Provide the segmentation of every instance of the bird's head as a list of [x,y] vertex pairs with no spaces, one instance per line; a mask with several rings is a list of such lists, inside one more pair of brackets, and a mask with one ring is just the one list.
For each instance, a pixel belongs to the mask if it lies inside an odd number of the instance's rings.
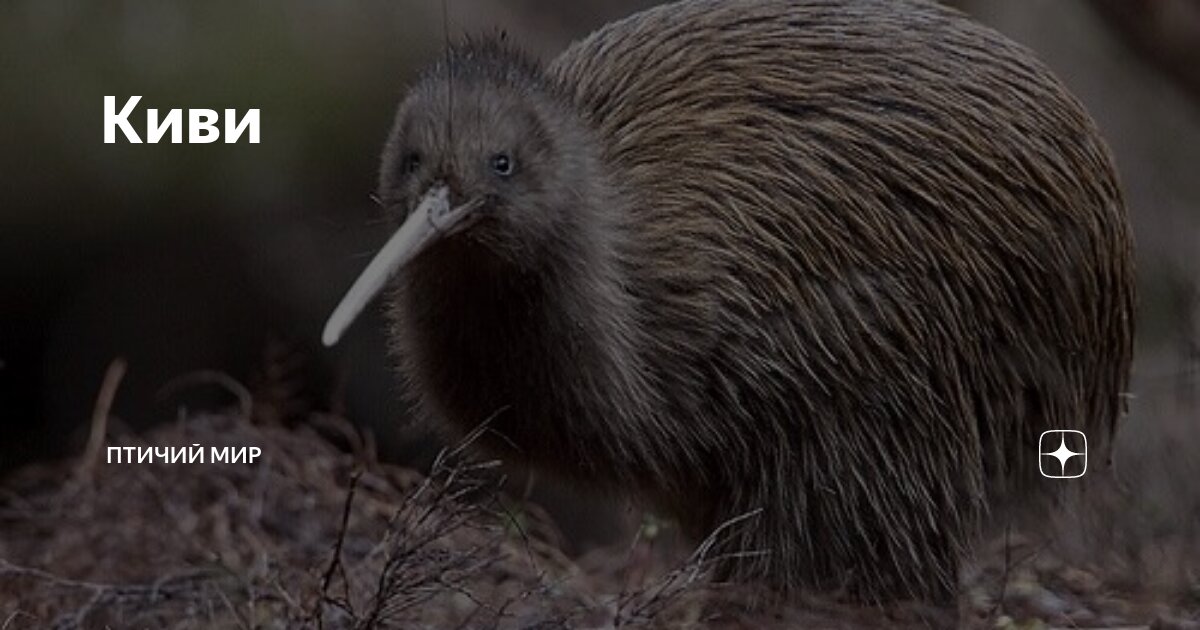
[[326,326],[325,342],[332,345],[350,321],[398,270],[427,273],[423,258],[444,265],[459,264],[453,252],[469,253],[472,262],[530,275],[555,266],[583,264],[608,199],[597,146],[581,117],[573,110],[569,99],[537,65],[500,42],[488,41],[457,47],[418,80],[401,103],[384,150],[379,182],[378,198],[399,227],[359,280]]

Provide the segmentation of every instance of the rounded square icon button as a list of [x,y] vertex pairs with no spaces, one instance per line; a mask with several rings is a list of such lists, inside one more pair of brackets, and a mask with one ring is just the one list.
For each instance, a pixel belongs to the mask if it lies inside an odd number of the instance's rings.
[[1044,477],[1058,479],[1069,479],[1082,477],[1087,471],[1087,439],[1083,432],[1075,430],[1049,430],[1042,433],[1039,440],[1039,470]]

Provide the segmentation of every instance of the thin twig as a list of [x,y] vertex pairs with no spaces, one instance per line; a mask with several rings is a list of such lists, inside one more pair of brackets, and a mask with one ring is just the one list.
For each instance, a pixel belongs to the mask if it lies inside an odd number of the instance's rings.
[[127,362],[122,358],[118,357],[111,362],[106,371],[93,410],[89,437],[83,454],[76,471],[77,478],[90,480],[100,453],[106,440],[108,421],[113,403],[118,389],[127,369]]
[[157,396],[160,400],[164,399],[184,389],[197,385],[216,385],[224,389],[237,398],[242,419],[249,420],[253,411],[253,397],[250,391],[241,383],[226,373],[215,370],[199,370],[173,379],[167,383],[158,391]]
[[[329,591],[335,572],[341,564],[342,552],[346,535],[354,497],[358,483],[362,475],[362,471],[358,470],[351,476],[342,514],[341,522],[330,563],[323,575],[322,580],[321,597],[317,607],[314,611],[317,620],[318,628],[323,628],[323,621],[324,615],[322,610],[324,603],[331,601]],[[350,606],[350,602],[346,600],[345,605]]]

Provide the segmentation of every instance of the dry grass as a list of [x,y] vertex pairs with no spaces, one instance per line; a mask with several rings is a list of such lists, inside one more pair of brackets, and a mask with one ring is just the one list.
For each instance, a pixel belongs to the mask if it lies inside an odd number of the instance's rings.
[[549,590],[545,574],[570,565],[553,548],[520,536],[499,517],[492,465],[464,462],[455,451],[440,460],[428,478],[400,468],[363,465],[307,428],[260,427],[227,415],[189,417],[140,439],[124,440],[131,445],[261,446],[265,455],[257,464],[99,464],[91,476],[69,476],[67,466],[33,468],[10,480],[0,510],[0,602],[0,627],[342,628],[449,627],[492,616],[491,627],[530,625],[538,617],[577,608],[586,601],[570,589]]
[[[0,628],[461,628],[655,627],[663,618],[696,619],[694,592],[700,592],[712,540],[679,568],[627,584],[587,578],[540,533],[553,530],[534,506],[516,506],[501,494],[496,462],[476,462],[465,458],[468,443],[442,454],[428,476],[344,453],[310,427],[257,426],[233,414],[189,416],[140,438],[127,436],[119,443],[134,446],[259,446],[265,455],[256,464],[98,464],[93,468],[52,465],[29,468],[5,482],[0,507]],[[325,426],[342,424],[340,419],[325,417]]]
[[[536,506],[516,502],[503,493],[499,463],[471,460],[470,439],[441,455],[427,475],[377,462],[369,442],[337,415],[309,413],[309,422],[290,429],[258,412],[263,402],[238,386],[239,408],[229,413],[185,416],[146,435],[109,436],[110,443],[133,446],[260,446],[264,456],[254,464],[112,464],[96,459],[95,439],[79,461],[29,467],[0,484],[0,630],[28,628],[315,628],[323,630],[391,628],[727,628],[1020,627],[1039,619],[1064,627],[1115,627],[1158,619],[1160,624],[1194,618],[1200,606],[1195,549],[1200,549],[1195,520],[1183,521],[1180,510],[1197,510],[1195,479],[1164,474],[1159,457],[1130,458],[1142,467],[1128,473],[1136,490],[1082,505],[1060,526],[1057,540],[1008,533],[984,546],[967,578],[957,612],[906,604],[883,609],[851,606],[816,597],[772,607],[768,596],[753,589],[707,582],[714,544],[737,527],[753,526],[753,513],[726,524],[689,555],[676,553],[653,520],[633,544],[572,560],[561,553],[554,525]],[[1180,436],[1164,435],[1144,452],[1193,447]],[[120,383],[118,367],[100,390],[100,406]],[[111,433],[106,421],[96,421],[94,430]]]

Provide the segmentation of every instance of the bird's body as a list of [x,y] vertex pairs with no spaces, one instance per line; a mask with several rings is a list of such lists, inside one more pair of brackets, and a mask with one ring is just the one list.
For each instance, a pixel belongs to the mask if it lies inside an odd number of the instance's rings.
[[465,432],[489,422],[484,444],[496,452],[570,478],[646,498],[699,538],[738,515],[762,510],[754,519],[726,533],[725,548],[764,552],[727,563],[725,574],[789,590],[846,588],[860,598],[941,597],[953,590],[955,567],[989,501],[1006,490],[1037,491],[1037,438],[1044,429],[1081,429],[1102,449],[1118,417],[1130,358],[1132,291],[1130,243],[1120,193],[1106,149],[1080,106],[1030,53],[934,3],[881,0],[696,0],[653,9],[606,27],[573,45],[543,70],[494,43],[467,45],[425,76],[402,105],[384,158],[380,197],[404,214],[434,185],[449,190],[450,203],[478,206],[465,228],[439,231],[397,274],[390,300],[394,348],[410,390],[423,412]]

